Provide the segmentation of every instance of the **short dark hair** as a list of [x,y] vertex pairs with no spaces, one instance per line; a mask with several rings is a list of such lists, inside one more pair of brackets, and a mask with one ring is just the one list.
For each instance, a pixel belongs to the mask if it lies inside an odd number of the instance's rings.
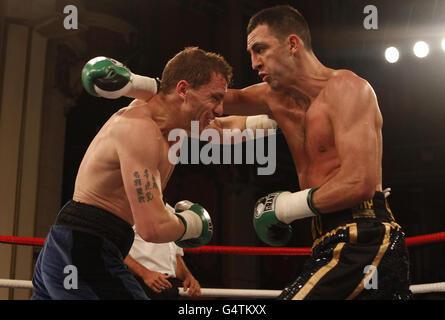
[[179,81],[184,80],[190,83],[191,87],[195,89],[210,82],[213,74],[214,73],[223,75],[229,87],[231,83],[232,77],[232,68],[221,55],[214,53],[205,51],[197,47],[186,47],[186,48],[174,56],[167,64],[164,69],[162,76],[160,92],[166,94],[170,93],[176,86]]
[[268,25],[270,29],[279,40],[283,41],[291,34],[295,34],[299,36],[304,43],[306,50],[312,51],[311,37],[308,25],[305,19],[298,10],[288,5],[281,5],[264,9],[252,16],[247,27],[247,34],[249,34],[258,26],[263,24]]

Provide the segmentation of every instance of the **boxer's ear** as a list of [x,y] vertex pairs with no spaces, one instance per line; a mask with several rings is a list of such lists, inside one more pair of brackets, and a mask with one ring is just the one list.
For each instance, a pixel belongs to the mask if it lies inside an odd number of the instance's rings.
[[303,43],[300,37],[299,38],[296,34],[292,34],[288,36],[287,41],[288,47],[292,55],[293,55],[299,51],[303,45]]
[[185,99],[185,96],[187,91],[190,86],[188,82],[186,80],[182,80],[178,82],[176,88],[176,92],[181,99]]

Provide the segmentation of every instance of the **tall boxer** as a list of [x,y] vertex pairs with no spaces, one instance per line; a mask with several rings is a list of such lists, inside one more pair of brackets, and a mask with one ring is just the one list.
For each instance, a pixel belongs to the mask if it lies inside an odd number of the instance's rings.
[[[334,70],[323,65],[317,58],[312,49],[309,28],[303,16],[295,9],[289,6],[278,6],[261,10],[250,19],[247,29],[247,49],[251,56],[252,68],[256,70],[263,82],[241,90],[230,90],[224,101],[225,113],[248,115],[268,112],[276,120],[286,139],[296,167],[300,192],[282,191],[272,193],[258,200],[254,212],[254,226],[259,237],[269,245],[285,245],[290,238],[292,230],[290,223],[299,219],[312,218],[314,243],[311,257],[305,266],[301,275],[282,292],[280,299],[410,299],[409,282],[409,262],[402,229],[395,221],[382,190],[382,118],[374,91],[369,83],[349,70]],[[370,276],[375,277],[378,286],[369,286]]]

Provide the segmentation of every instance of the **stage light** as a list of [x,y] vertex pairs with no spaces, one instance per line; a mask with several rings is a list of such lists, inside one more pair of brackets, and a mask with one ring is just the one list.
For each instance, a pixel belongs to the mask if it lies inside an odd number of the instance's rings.
[[441,43],[442,48],[445,52],[445,39],[444,37]]
[[414,53],[418,58],[422,58],[426,57],[429,53],[429,47],[427,43],[423,41],[419,41],[417,42],[416,42],[413,48]]
[[390,47],[385,50],[385,56],[386,60],[390,63],[394,63],[398,61],[399,59],[399,52],[397,48],[393,47]]

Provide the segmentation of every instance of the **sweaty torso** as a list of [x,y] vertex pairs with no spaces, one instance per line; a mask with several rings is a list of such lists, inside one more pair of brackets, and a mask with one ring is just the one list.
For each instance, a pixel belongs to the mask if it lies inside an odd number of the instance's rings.
[[[128,199],[125,190],[121,172],[120,161],[116,148],[116,135],[113,131],[118,126],[122,126],[123,122],[130,122],[124,124],[131,129],[131,121],[136,118],[146,117],[140,107],[128,107],[120,110],[111,117],[101,129],[91,143],[83,159],[79,168],[75,184],[73,200],[102,208],[114,214],[128,222],[129,224],[133,224],[133,218]],[[162,186],[163,191],[173,171],[174,167],[168,160],[168,144],[159,129],[158,136],[152,138],[161,140],[159,153],[160,157],[158,168],[153,174]],[[131,132],[126,132],[126,134],[119,134],[119,139],[125,139],[130,143],[140,144],[142,148],[146,142],[133,136]]]
[[[341,160],[337,151],[334,130],[330,117],[329,109],[331,106],[331,102],[327,98],[323,89],[313,101],[309,102],[297,97],[293,97],[287,93],[276,92],[268,88],[268,92],[266,96],[267,103],[274,117],[281,129],[285,137],[295,165],[299,180],[300,189],[304,189],[322,185],[334,177],[341,167]],[[376,190],[380,189],[381,181],[381,157],[382,141],[381,134],[376,123],[377,139],[376,143],[378,150],[378,155],[376,160],[377,170],[377,182]],[[380,118],[377,113],[375,118]]]

